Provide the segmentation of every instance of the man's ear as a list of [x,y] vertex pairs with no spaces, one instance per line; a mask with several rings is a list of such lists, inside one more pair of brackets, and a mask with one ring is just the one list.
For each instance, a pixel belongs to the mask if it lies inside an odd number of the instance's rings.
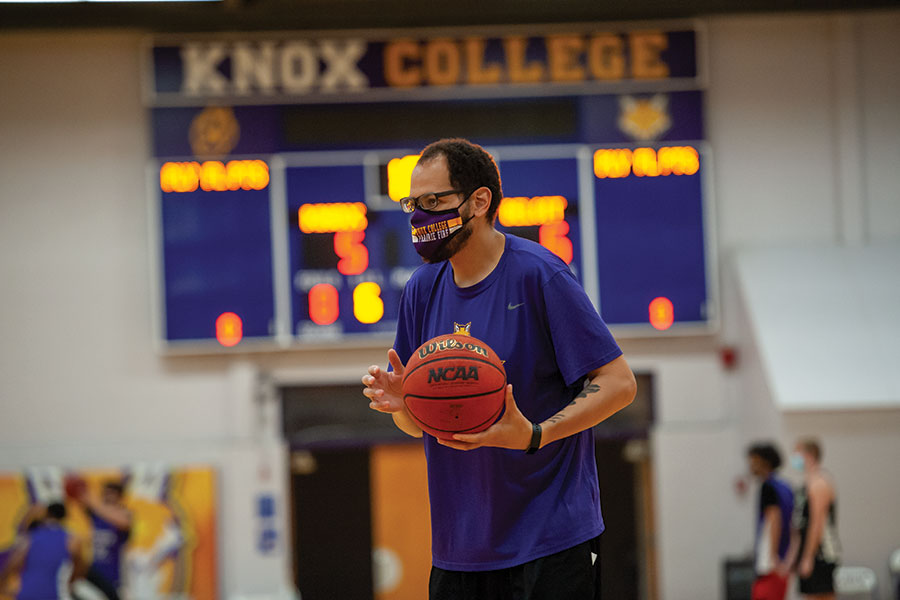
[[482,216],[487,213],[491,203],[492,198],[492,194],[490,189],[484,186],[482,186],[475,191],[471,200],[473,213],[476,216]]

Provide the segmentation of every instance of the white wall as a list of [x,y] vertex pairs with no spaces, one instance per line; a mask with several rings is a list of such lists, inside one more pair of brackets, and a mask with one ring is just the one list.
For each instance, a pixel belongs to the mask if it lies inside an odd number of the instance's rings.
[[859,47],[857,60],[862,67],[860,75],[860,93],[864,104],[861,111],[862,137],[865,141],[864,150],[864,170],[865,220],[868,236],[872,241],[896,240],[900,229],[900,191],[897,184],[897,166],[900,162],[900,143],[898,137],[900,74],[900,52],[895,45],[900,19],[896,12],[888,15],[878,13],[862,18],[858,30]]
[[[143,168],[149,154],[146,118],[139,96],[139,34],[135,32],[7,33],[0,36],[0,364],[0,468],[56,463],[78,465],[156,459],[202,461],[217,465],[222,475],[221,587],[226,596],[277,591],[287,578],[287,558],[263,562],[246,538],[253,494],[263,485],[275,485],[283,499],[284,482],[260,483],[258,466],[269,463],[285,474],[283,449],[250,425],[255,419],[250,383],[258,370],[273,372],[285,381],[356,381],[367,364],[385,361],[382,348],[223,357],[158,357],[151,344],[149,250]],[[867,518],[867,504],[840,480],[869,486],[886,501],[900,497],[900,483],[852,474],[851,464],[869,464],[874,452],[896,456],[896,418],[879,421],[856,415],[861,427],[842,430],[844,416],[782,415],[766,405],[770,400],[729,269],[735,248],[776,244],[866,242],[900,238],[900,148],[900,85],[894,41],[900,32],[900,12],[838,17],[820,15],[720,17],[707,20],[709,47],[708,137],[715,154],[715,191],[721,261],[723,330],[716,336],[678,340],[624,340],[623,346],[634,367],[655,373],[659,423],[653,437],[661,592],[668,599],[719,597],[721,557],[746,551],[752,542],[751,502],[732,493],[733,479],[743,471],[744,442],[763,434],[788,441],[796,434],[821,430],[842,491],[841,520],[849,558],[884,571],[880,550],[864,551],[866,536],[888,536]],[[718,361],[718,348],[726,343],[739,348],[739,369],[727,373]],[[840,82],[861,81],[857,94],[846,94]],[[867,426],[881,428],[870,438]]]
[[[148,146],[145,114],[140,101],[140,37],[133,33],[6,34],[0,37],[0,341],[0,470],[32,465],[115,466],[144,461],[210,464],[218,469],[220,493],[220,581],[225,592],[276,592],[288,583],[287,553],[266,557],[253,552],[253,497],[263,491],[275,491],[285,509],[284,480],[287,474],[283,449],[253,427],[252,388],[253,369],[235,359],[161,359],[154,354],[151,341],[147,201],[143,185]],[[277,475],[268,481],[259,475],[263,463]]]
[[[737,453],[755,438],[775,439],[787,452],[800,435],[819,435],[825,447],[825,465],[834,473],[840,492],[839,525],[846,564],[870,566],[879,575],[882,598],[890,597],[886,564],[889,552],[900,545],[900,520],[892,517],[900,501],[896,464],[900,440],[900,410],[823,412],[814,408],[785,414],[776,405],[766,360],[734,272],[734,256],[740,249],[876,244],[900,239],[900,78],[898,72],[900,53],[893,42],[900,32],[900,12],[852,15],[723,17],[710,20],[710,90],[708,104],[709,139],[716,152],[716,189],[722,252],[724,315],[723,343],[738,347],[739,368],[725,378],[734,406]],[[873,380],[879,379],[878,362],[860,367]],[[690,589],[686,578],[669,584]],[[870,319],[868,305],[854,308]],[[668,563],[689,560],[673,553]],[[896,270],[887,268],[882,276],[896,278]],[[857,390],[879,385],[878,381],[867,381]],[[900,398],[882,398],[895,407]],[[793,390],[799,399],[804,393],[802,386]],[[688,526],[672,534],[687,535]],[[741,509],[753,510],[746,500]]]
[[735,245],[786,242],[822,242],[834,240],[836,229],[835,193],[830,172],[833,162],[828,19],[820,17],[724,17],[709,20],[709,92],[707,102],[708,136],[715,153],[716,189],[721,244],[726,250]]

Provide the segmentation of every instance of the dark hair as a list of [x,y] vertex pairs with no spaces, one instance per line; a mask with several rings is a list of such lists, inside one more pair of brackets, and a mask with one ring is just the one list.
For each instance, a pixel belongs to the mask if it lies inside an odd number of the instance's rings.
[[445,138],[429,144],[421,153],[419,161],[423,163],[442,155],[446,158],[448,167],[450,183],[454,188],[463,190],[467,193],[473,192],[480,187],[486,187],[491,191],[492,197],[486,216],[489,222],[493,221],[502,199],[502,193],[501,182],[497,166],[492,156],[480,146],[461,138]]
[[63,503],[55,502],[48,505],[46,511],[48,517],[58,520],[63,520],[66,516],[66,509]]
[[778,469],[782,463],[782,459],[780,454],[774,444],[768,442],[754,443],[749,447],[747,452],[748,456],[756,456],[768,464],[773,471]]
[[821,446],[818,440],[814,438],[804,438],[798,441],[798,445],[800,446],[818,462],[820,462],[822,454]]
[[116,492],[120,499],[124,494],[124,486],[121,482],[115,481],[107,481],[104,485],[104,489]]

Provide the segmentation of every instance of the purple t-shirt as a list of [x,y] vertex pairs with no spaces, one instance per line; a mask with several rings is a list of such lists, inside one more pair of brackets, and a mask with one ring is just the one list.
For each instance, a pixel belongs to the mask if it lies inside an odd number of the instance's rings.
[[772,474],[763,483],[760,490],[760,497],[757,524],[757,544],[764,544],[769,548],[770,540],[761,539],[765,517],[765,510],[770,506],[777,506],[780,512],[780,534],[778,548],[779,559],[785,559],[790,542],[791,522],[794,504],[793,492],[789,484]]
[[[467,327],[469,334],[487,343],[503,361],[517,404],[527,419],[540,422],[560,411],[581,391],[586,374],[620,356],[622,352],[567,265],[541,245],[507,234],[504,254],[490,276],[468,288],[456,287],[450,262],[424,265],[412,275],[403,293],[395,347],[404,365],[417,347],[433,337]],[[603,530],[592,430],[549,444],[531,456],[520,450],[485,448],[464,452],[441,446],[429,434],[424,435],[431,509],[433,565],[447,570],[478,571],[506,568],[561,551],[599,535]]]
[[58,582],[60,570],[70,559],[70,555],[68,547],[69,535],[63,528],[57,525],[39,525],[28,534],[29,545],[21,575],[20,588],[16,598],[20,600],[55,600],[60,597]]
[[120,565],[122,552],[129,537],[129,532],[118,528],[93,512],[89,512],[93,527],[93,562],[92,567],[98,572],[110,583],[118,587],[121,578]]

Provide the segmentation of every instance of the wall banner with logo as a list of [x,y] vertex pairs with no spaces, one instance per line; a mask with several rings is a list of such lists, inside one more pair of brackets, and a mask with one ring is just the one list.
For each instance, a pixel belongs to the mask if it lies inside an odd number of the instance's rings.
[[[217,596],[216,515],[216,475],[212,468],[205,466],[176,466],[157,464],[141,464],[122,468],[74,470],[51,467],[29,469],[23,472],[0,473],[0,569],[7,560],[18,541],[26,537],[35,517],[40,518],[42,506],[61,501],[67,509],[63,526],[81,541],[85,561],[90,564],[98,559],[97,553],[105,551],[103,536],[110,534],[94,522],[86,509],[87,503],[76,499],[70,491],[74,481],[83,482],[87,495],[99,501],[107,483],[124,485],[124,506],[131,512],[131,525],[122,548],[119,562],[120,596],[127,598],[190,598],[194,600],[215,600]],[[14,598],[18,582],[14,580],[0,592],[0,599]]]

